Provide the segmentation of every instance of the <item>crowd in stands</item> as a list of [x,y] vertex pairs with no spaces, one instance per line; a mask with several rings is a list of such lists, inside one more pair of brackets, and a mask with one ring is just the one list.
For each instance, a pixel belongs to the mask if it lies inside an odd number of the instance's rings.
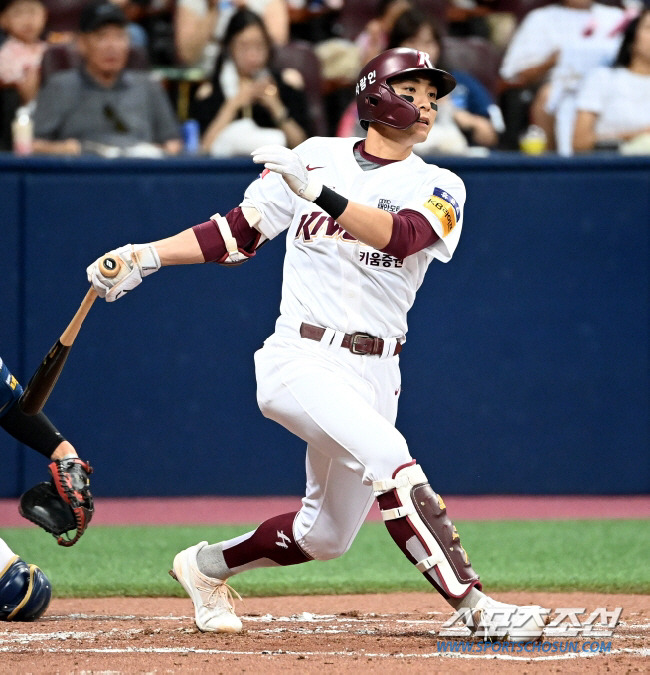
[[[533,131],[541,140],[536,150],[568,155],[598,151],[650,154],[650,0],[263,0],[0,0],[0,151],[12,151],[12,122],[19,111],[33,120],[33,152],[48,154],[163,157],[189,151],[216,157],[246,156],[258,145],[275,142],[293,148],[310,135],[364,135],[355,112],[354,89],[356,74],[367,61],[388,47],[407,46],[427,52],[435,64],[451,72],[459,83],[452,95],[440,101],[438,116],[427,142],[415,148],[419,154],[481,155],[493,151],[527,151],[532,145],[521,142]],[[190,147],[185,129],[198,128],[198,137]]]

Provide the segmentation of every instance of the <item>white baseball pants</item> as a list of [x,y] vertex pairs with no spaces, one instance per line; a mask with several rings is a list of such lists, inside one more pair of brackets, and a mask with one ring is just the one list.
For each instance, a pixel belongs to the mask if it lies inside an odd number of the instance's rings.
[[294,524],[294,539],[311,558],[322,560],[338,557],[349,549],[373,502],[372,481],[390,478],[397,468],[412,461],[404,438],[394,426],[400,389],[399,357],[359,356],[340,346],[340,338],[331,344],[300,338],[297,330],[281,328],[255,354],[258,405],[265,416],[279,423],[307,443],[306,470],[306,493]]

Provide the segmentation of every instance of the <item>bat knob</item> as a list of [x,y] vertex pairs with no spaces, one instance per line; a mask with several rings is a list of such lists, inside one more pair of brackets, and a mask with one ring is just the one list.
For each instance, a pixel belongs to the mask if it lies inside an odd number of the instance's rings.
[[111,278],[117,276],[120,270],[121,264],[117,258],[110,255],[106,255],[100,260],[99,264],[99,268],[101,273],[104,277]]

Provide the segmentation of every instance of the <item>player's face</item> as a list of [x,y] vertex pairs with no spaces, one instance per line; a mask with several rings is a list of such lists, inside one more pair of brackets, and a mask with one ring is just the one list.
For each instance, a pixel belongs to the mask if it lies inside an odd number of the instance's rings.
[[417,77],[411,77],[398,80],[391,81],[391,86],[395,93],[410,102],[418,108],[420,115],[419,119],[410,127],[404,131],[412,141],[413,144],[426,140],[437,115],[437,88],[425,78]]

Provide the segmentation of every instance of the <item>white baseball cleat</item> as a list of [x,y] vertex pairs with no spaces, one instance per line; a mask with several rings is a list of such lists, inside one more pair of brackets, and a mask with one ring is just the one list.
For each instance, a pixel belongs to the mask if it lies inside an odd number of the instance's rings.
[[173,563],[173,569],[170,573],[183,587],[192,600],[195,610],[195,623],[199,630],[205,632],[236,633],[242,631],[242,623],[235,613],[232,596],[233,592],[241,600],[239,594],[222,580],[208,577],[200,572],[197,565],[197,552],[208,544],[206,540],[179,552],[175,557]]
[[488,641],[534,642],[542,637],[544,628],[549,620],[550,610],[537,606],[520,606],[498,602],[486,596],[481,598],[469,616],[467,624],[473,635]]

